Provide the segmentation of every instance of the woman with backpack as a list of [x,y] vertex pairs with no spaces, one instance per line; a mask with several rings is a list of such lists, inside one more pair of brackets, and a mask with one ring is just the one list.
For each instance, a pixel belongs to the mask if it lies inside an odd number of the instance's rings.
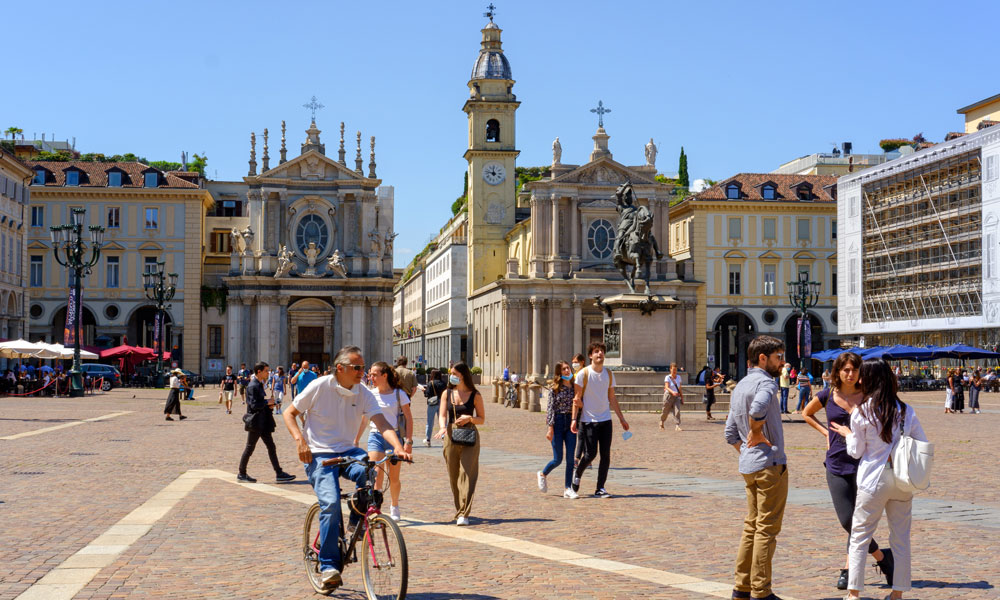
[[[373,384],[371,388],[383,415],[403,442],[405,451],[411,453],[413,443],[412,436],[413,422],[410,405],[410,398],[400,385],[396,371],[385,362],[379,361],[370,366],[369,377]],[[389,517],[398,522],[401,518],[399,503],[401,489],[400,476],[401,463],[394,464],[389,462],[387,471],[389,476],[390,498]],[[373,421],[370,426],[367,448],[370,459],[374,461],[381,460],[394,448],[379,432]],[[376,480],[377,489],[382,489],[383,473],[381,468],[377,473]],[[358,446],[365,427],[365,420],[363,420],[354,445]]]
[[853,517],[849,553],[848,600],[857,600],[864,587],[864,574],[867,549],[884,510],[890,529],[889,541],[894,553],[894,570],[892,590],[886,600],[900,600],[911,585],[910,531],[912,516],[912,493],[895,476],[893,467],[889,465],[894,449],[905,431],[915,440],[927,442],[926,435],[914,411],[898,398],[897,380],[888,363],[882,359],[868,359],[862,363],[860,377],[865,402],[851,412],[850,427],[834,423],[830,424],[831,429],[846,438],[846,447],[849,455],[859,460],[857,473],[858,493]]

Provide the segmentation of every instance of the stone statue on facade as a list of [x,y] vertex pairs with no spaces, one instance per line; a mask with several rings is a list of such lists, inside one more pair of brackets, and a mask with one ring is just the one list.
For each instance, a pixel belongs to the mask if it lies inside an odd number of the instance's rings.
[[254,233],[251,228],[249,223],[246,228],[241,232],[241,237],[243,238],[245,245],[244,252],[252,252],[251,248],[252,242],[254,238]]
[[242,240],[242,235],[236,227],[232,227],[230,234],[231,238],[231,254],[238,254],[239,252],[240,241]]
[[317,277],[318,275],[315,269],[319,250],[315,242],[309,242],[307,247],[304,252],[307,263],[307,268],[303,276],[310,277]]
[[286,245],[282,245],[278,255],[278,266],[273,278],[278,279],[287,276],[292,270],[296,269],[296,266],[292,259],[292,252],[288,250]]
[[[653,220],[653,213],[646,206],[637,206],[631,182],[626,182],[617,189],[616,193],[619,218],[614,247],[613,262],[624,278],[631,293],[636,293],[634,283],[636,271],[643,269],[642,277],[645,281],[645,295],[651,295],[649,284],[651,263],[654,256],[659,260],[663,257],[658,248],[655,236],[652,232]],[[631,265],[631,273],[626,269]]]
[[646,164],[649,166],[655,166],[656,156],[658,150],[651,137],[649,143],[645,146],[645,150]]
[[382,256],[382,236],[377,228],[373,228],[368,234],[371,244],[371,254],[374,256]]
[[334,251],[327,261],[327,267],[328,271],[343,278],[348,278],[346,267],[343,258],[338,250],[334,250]]
[[558,137],[556,137],[552,145],[553,159],[552,164],[561,164],[561,159],[562,149],[561,144]]
[[385,235],[384,241],[385,253],[386,256],[392,256],[393,250],[393,244],[394,240],[399,234],[392,231],[388,231]]

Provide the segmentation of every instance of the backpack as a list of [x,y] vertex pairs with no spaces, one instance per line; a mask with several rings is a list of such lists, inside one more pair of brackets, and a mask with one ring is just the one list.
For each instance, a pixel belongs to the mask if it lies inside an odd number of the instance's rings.
[[917,440],[910,436],[910,428],[912,421],[904,416],[903,430],[900,438],[891,454],[892,467],[899,489],[911,493],[928,489],[930,485],[930,474],[933,465],[934,447],[933,443]]

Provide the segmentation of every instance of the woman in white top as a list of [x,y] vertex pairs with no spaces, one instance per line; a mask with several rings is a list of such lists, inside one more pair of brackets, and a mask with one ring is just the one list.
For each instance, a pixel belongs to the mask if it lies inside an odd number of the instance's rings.
[[[399,386],[396,373],[387,363],[380,361],[374,363],[369,369],[369,377],[373,384],[372,388],[382,412],[386,419],[404,442],[405,452],[412,452],[412,431],[413,423],[409,397]],[[400,478],[400,464],[384,463],[388,467],[391,503],[389,510],[389,517],[396,521],[400,520],[399,498],[401,489]],[[371,423],[367,448],[370,460],[379,460],[385,457],[387,451],[392,450],[392,445],[384,439],[377,429],[374,423]],[[359,446],[360,438],[365,429],[367,420],[363,420],[354,445]],[[381,490],[384,472],[380,469],[377,474],[376,486]]]
[[860,378],[865,402],[851,412],[850,428],[834,423],[829,427],[846,438],[847,451],[853,457],[860,459],[857,472],[858,489],[849,548],[848,600],[858,599],[864,586],[864,572],[867,549],[883,512],[887,515],[889,527],[889,543],[894,554],[895,564],[891,593],[886,599],[899,600],[911,586],[910,532],[912,505],[912,493],[898,489],[892,466],[886,465],[905,425],[914,439],[928,441],[914,410],[899,400],[897,380],[888,363],[881,359],[869,359],[862,364]]

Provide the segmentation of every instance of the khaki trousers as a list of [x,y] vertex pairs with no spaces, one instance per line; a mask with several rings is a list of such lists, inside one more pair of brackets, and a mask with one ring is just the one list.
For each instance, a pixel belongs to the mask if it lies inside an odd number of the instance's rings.
[[864,591],[865,562],[869,543],[873,536],[883,512],[887,515],[889,529],[889,544],[892,550],[895,563],[892,590],[907,591],[911,589],[911,564],[910,533],[912,514],[912,493],[898,490],[892,468],[886,465],[873,493],[858,489],[849,546],[849,572],[848,589]]
[[663,397],[663,404],[660,417],[661,424],[667,420],[668,415],[672,415],[678,427],[681,423],[680,414],[681,399],[665,391]]
[[776,537],[781,529],[788,490],[788,473],[785,465],[775,465],[744,476],[748,507],[735,567],[735,589],[742,592],[749,592],[753,598],[763,598],[772,593],[772,579],[771,564],[776,546]]
[[481,440],[478,434],[476,444],[472,446],[465,446],[451,443],[451,433],[452,425],[448,425],[448,433],[445,435],[443,453],[447,467],[456,510],[455,518],[469,516],[478,478],[478,471]]

